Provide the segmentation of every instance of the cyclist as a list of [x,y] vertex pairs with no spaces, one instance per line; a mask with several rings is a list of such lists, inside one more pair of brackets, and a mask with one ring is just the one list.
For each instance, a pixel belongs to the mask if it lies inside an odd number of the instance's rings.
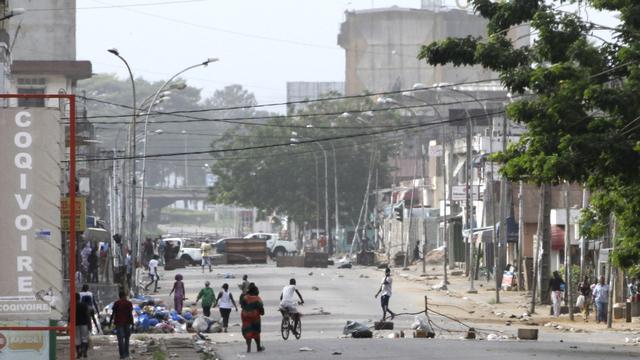
[[296,294],[298,295],[300,305],[304,304],[304,301],[300,293],[296,288],[296,281],[293,277],[289,282],[289,285],[284,287],[280,296],[280,309],[283,313],[283,316],[286,312],[293,317],[294,321],[293,331],[294,335],[298,335],[295,329],[297,329],[300,319],[300,315],[296,308],[298,303],[293,295]]

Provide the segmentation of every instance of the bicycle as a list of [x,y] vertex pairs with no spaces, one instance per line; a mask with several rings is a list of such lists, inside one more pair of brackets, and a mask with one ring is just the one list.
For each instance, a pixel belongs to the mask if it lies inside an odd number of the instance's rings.
[[286,340],[289,338],[290,331],[291,333],[292,331],[296,339],[300,339],[301,335],[301,324],[300,313],[297,314],[298,318],[297,326],[293,327],[295,322],[291,315],[295,315],[290,313],[284,309],[279,310],[283,316],[281,324],[281,334],[283,339]]

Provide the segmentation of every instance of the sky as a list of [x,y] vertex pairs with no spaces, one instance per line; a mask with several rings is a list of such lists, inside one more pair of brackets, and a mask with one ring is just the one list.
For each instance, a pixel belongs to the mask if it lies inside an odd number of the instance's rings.
[[[344,50],[337,45],[337,37],[346,10],[387,7],[394,6],[420,8],[420,0],[77,0],[77,59],[92,61],[94,73],[115,73],[123,80],[129,76],[122,62],[106,50],[115,47],[129,63],[135,76],[151,80],[163,80],[189,66],[203,61],[212,56],[221,60],[205,68],[196,68],[183,76],[191,86],[202,88],[204,97],[211,96],[215,90],[231,84],[239,84],[255,94],[259,103],[286,101],[286,81],[344,81]],[[445,0],[445,4],[454,7],[458,4],[465,4],[467,0]],[[612,18],[593,17],[610,23]]]

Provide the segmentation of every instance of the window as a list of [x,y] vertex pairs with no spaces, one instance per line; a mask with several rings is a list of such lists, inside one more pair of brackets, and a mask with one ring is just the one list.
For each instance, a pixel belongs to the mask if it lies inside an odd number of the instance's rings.
[[[45,107],[45,98],[18,98],[18,107]],[[45,88],[20,88],[16,89],[18,94],[45,94]]]

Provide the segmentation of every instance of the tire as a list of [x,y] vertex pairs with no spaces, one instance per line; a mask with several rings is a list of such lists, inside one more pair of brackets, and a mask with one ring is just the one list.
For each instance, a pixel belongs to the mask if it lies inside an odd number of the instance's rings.
[[194,264],[194,262],[192,258],[187,254],[183,254],[180,259],[186,264]]
[[274,257],[282,256],[286,255],[286,250],[282,247],[277,247],[274,251]]
[[286,340],[287,340],[289,336],[290,330],[289,318],[285,316],[282,317],[281,326],[281,334],[283,339]]
[[295,338],[299,340],[301,336],[301,321],[299,318],[297,325],[294,330],[294,334]]

